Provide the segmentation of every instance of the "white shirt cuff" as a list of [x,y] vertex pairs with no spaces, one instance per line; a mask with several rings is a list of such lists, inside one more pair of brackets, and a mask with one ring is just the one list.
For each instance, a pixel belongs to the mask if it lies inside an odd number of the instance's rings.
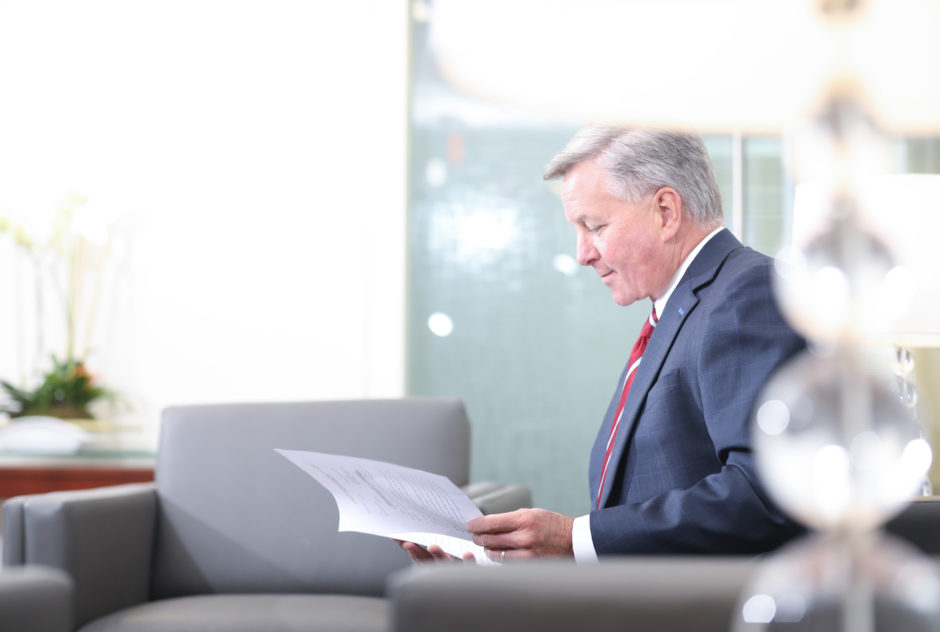
[[572,533],[572,543],[575,559],[577,563],[594,563],[598,562],[598,557],[595,549],[593,543],[590,526],[590,514],[574,518]]

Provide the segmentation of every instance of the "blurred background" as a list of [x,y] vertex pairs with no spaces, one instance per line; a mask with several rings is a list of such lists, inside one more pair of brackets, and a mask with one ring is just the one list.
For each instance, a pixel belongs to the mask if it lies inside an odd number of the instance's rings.
[[[118,393],[117,405],[95,408],[95,416],[130,429],[155,446],[163,406],[185,403],[443,395],[463,397],[473,425],[472,478],[526,483],[539,506],[571,514],[588,512],[587,454],[648,305],[616,306],[592,271],[574,263],[574,233],[564,219],[556,184],[541,181],[542,168],[584,121],[515,108],[465,93],[444,79],[430,37],[435,5],[431,1],[189,0],[0,0],[0,362],[0,379],[28,389],[71,349],[96,382]],[[789,141],[784,135],[704,131],[721,187],[727,224],[745,243],[772,256],[788,241],[794,192]],[[889,157],[896,171],[940,174],[940,137],[892,137]],[[917,352],[922,406],[929,408],[940,367],[933,353]]]

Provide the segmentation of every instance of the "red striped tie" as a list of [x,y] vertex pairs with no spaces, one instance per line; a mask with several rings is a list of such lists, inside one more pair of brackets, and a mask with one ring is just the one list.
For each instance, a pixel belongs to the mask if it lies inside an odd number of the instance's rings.
[[654,309],[643,327],[630,355],[625,382],[613,420],[609,438],[607,444],[600,479],[597,496],[597,508],[600,509],[602,493],[605,485],[609,462],[617,432],[619,427],[625,403],[633,379],[640,364],[645,350],[658,320]]

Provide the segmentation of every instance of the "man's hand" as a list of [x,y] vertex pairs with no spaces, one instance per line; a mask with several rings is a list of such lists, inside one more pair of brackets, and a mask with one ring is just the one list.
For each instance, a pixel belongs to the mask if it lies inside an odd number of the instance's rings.
[[[398,540],[394,541],[409,554],[413,561],[419,564],[424,564],[438,562],[447,562],[460,561],[460,559],[445,552],[437,545],[432,545],[425,549],[419,545],[413,542],[409,542]],[[468,553],[463,557],[464,561],[474,562],[474,558],[472,553]]]
[[540,509],[521,509],[509,513],[495,514],[474,519],[467,523],[467,528],[473,535],[473,541],[487,550],[487,554],[493,561],[502,561],[532,558],[546,556],[573,556],[572,539],[573,519],[563,515]]

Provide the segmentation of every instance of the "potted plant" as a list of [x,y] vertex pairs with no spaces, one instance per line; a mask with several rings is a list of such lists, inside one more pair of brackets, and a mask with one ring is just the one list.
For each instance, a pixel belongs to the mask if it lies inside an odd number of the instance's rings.
[[0,406],[0,411],[8,414],[11,419],[28,416],[48,416],[63,419],[88,420],[95,418],[89,409],[89,405],[100,398],[107,398],[113,400],[114,394],[103,387],[96,384],[82,362],[73,358],[62,361],[52,356],[53,369],[46,374],[41,384],[32,390],[18,388],[6,380],[0,380],[0,385],[12,404]]
[[[115,394],[97,383],[86,368],[86,360],[90,351],[95,321],[112,234],[110,230],[101,230],[101,224],[89,226],[85,196],[71,193],[62,203],[44,239],[35,235],[41,230],[0,217],[0,234],[9,233],[19,253],[30,264],[34,287],[30,295],[17,297],[23,304],[33,306],[27,316],[33,326],[29,328],[20,323],[22,331],[35,331],[34,362],[20,356],[21,374],[19,386],[8,380],[0,380],[0,413],[6,413],[12,420],[29,416],[45,416],[71,420],[91,420],[95,417],[90,405],[104,398],[114,404]],[[49,353],[49,346],[60,347],[64,342],[64,354],[51,353],[52,369],[40,370],[35,361]],[[53,308],[51,315],[62,314],[63,319],[46,320],[47,305]],[[27,386],[29,374],[38,375],[38,384],[32,388]]]

